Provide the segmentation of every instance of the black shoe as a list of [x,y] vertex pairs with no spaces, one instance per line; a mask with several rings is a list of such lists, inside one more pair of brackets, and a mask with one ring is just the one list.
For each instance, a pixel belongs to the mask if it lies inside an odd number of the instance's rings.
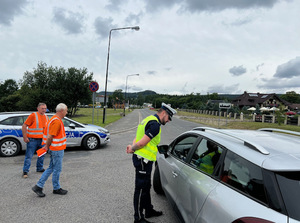
[[147,211],[145,214],[145,217],[148,218],[160,216],[163,214],[162,211],[157,211],[153,209],[151,211]]
[[53,190],[53,194],[55,194],[66,195],[68,191],[61,188],[57,190]]
[[148,221],[147,220],[143,218],[139,220],[135,220],[134,223],[153,223]]
[[46,170],[44,169],[40,170],[39,171],[37,170],[36,172],[44,172]]
[[42,192],[43,188],[41,188],[36,185],[33,187],[32,186],[32,190],[40,197],[45,197],[45,194]]
[[23,178],[28,178],[28,173],[27,172],[23,172]]

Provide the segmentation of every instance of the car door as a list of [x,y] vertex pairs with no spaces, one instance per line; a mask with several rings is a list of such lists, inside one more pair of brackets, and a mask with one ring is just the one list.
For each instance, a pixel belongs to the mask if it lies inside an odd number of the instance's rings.
[[81,145],[82,127],[80,126],[76,123],[71,121],[71,120],[64,118],[62,119],[65,129],[65,130],[67,141],[67,146],[71,146],[69,147],[75,146],[79,146]]
[[[177,179],[178,197],[177,195],[176,204],[181,212],[182,217],[184,220],[184,222],[195,222],[197,216],[204,204],[207,198],[210,193],[216,186],[218,182],[214,177],[214,167],[216,166],[223,151],[221,147],[214,143],[217,152],[211,153],[207,152],[209,151],[207,145],[210,141],[204,138],[197,142],[199,143],[195,147],[188,159],[188,163],[182,167]],[[212,165],[212,169],[203,168],[202,165],[204,161],[200,162],[200,159],[203,159],[207,157],[207,166],[209,163]]]
[[[228,150],[227,152],[220,173],[220,183],[215,187],[213,189],[207,198],[205,204],[200,213],[196,222],[202,223],[215,222],[255,222],[259,223],[276,222],[289,222],[287,216],[272,209],[267,206],[267,195],[265,191],[263,175],[261,168]],[[246,219],[251,217],[252,221],[243,221],[237,219]],[[274,196],[272,200],[276,200]]]
[[169,157],[160,160],[159,165],[162,185],[164,189],[166,195],[172,204],[174,205],[174,202],[180,192],[180,188],[178,186],[178,180],[182,178],[180,173],[182,168],[186,165],[186,161],[190,150],[192,149],[198,138],[198,136],[194,134],[187,134],[182,136],[176,140],[170,145],[169,152]]

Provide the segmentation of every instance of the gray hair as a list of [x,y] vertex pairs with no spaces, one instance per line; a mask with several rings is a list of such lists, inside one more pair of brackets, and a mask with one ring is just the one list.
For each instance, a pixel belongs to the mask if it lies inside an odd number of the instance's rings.
[[40,102],[37,107],[39,107],[47,104],[44,104],[46,103],[41,102]]
[[67,109],[67,106],[63,103],[59,103],[56,107],[56,112],[59,112]]

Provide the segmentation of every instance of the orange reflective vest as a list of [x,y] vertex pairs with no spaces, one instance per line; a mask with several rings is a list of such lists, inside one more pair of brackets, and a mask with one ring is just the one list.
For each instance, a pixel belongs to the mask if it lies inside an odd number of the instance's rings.
[[[35,112],[30,115],[34,117],[32,117],[30,118],[34,121],[30,124],[32,125],[28,125],[27,133],[27,137],[30,138],[43,138],[43,133],[45,126],[46,128],[46,124],[49,120],[49,119],[47,115],[41,115],[37,112]],[[26,122],[25,123],[26,125]]]
[[43,136],[43,140],[42,145],[46,144],[47,138],[49,134],[49,129],[52,123],[57,121],[60,122],[60,129],[59,133],[55,136],[54,136],[50,146],[49,145],[49,149],[54,151],[63,150],[66,148],[66,136],[64,127],[63,123],[61,119],[55,115],[54,115],[47,124],[47,126],[45,129]]

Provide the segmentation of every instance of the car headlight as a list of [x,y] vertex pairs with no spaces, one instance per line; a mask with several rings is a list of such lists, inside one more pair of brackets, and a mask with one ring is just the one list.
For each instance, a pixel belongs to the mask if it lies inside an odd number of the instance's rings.
[[101,133],[108,134],[110,132],[108,130],[104,129],[98,129]]

